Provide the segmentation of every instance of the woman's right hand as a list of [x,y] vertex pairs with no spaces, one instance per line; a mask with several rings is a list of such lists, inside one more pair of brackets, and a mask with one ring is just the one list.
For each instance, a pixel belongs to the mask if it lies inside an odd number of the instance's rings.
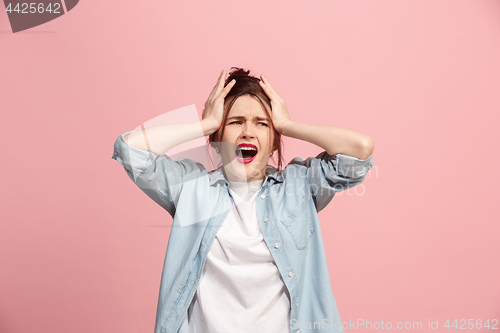
[[223,118],[224,106],[225,98],[231,89],[234,85],[236,81],[234,79],[224,88],[224,84],[226,77],[226,72],[227,71],[223,70],[219,77],[217,82],[204,105],[204,109],[202,115],[202,121],[209,124],[210,129],[207,134],[211,134],[216,131],[221,127]]

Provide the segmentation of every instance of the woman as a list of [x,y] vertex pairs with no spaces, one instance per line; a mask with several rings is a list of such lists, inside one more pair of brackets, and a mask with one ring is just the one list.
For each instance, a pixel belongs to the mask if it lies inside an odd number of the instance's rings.
[[[115,143],[113,158],[122,164],[130,178],[151,198],[169,212],[173,218],[161,280],[155,329],[155,333],[232,332],[303,332],[319,330],[323,332],[342,332],[342,327],[331,287],[317,212],[326,207],[335,193],[360,184],[373,164],[372,156],[374,145],[370,137],[345,128],[296,123],[290,119],[286,105],[263,75],[260,80],[242,69],[234,67],[228,78],[224,70],[208,98],[200,123],[158,126],[120,135]],[[173,160],[165,154],[171,147],[208,134],[211,145],[222,158],[222,166],[209,172],[200,164],[190,159]],[[325,150],[316,157],[295,158],[281,171],[282,152],[281,135],[308,141]],[[269,158],[275,154],[278,158],[278,168],[268,165]]]

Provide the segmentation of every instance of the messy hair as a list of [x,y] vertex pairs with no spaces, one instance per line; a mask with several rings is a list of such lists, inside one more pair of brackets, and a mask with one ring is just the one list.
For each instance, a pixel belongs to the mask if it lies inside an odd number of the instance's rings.
[[[270,99],[262,88],[259,83],[260,79],[250,75],[250,70],[245,71],[243,68],[236,67],[232,67],[228,77],[226,79],[224,87],[234,79],[236,82],[226,96],[224,104],[229,103],[227,107],[224,108],[223,120],[220,128],[209,136],[208,140],[211,146],[214,147],[221,144],[219,143],[216,138],[222,138],[225,130],[228,115],[234,103],[240,96],[247,95],[255,96],[260,103],[270,119],[272,119],[271,111],[272,112]],[[276,129],[271,120],[270,124],[270,130],[274,132],[274,138],[272,150],[277,152],[277,169],[281,170],[283,162],[283,157],[282,152],[283,148],[283,144],[280,133]]]

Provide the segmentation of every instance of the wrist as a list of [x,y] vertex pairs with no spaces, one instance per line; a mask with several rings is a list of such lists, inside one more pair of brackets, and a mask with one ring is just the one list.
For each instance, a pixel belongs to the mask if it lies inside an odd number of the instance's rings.
[[210,135],[217,131],[220,126],[217,123],[217,122],[211,119],[207,118],[201,120],[202,129],[203,129],[204,136]]
[[281,134],[287,136],[286,131],[287,133],[287,129],[289,129],[292,125],[293,127],[293,121],[289,120],[291,119],[287,119],[280,122],[280,123],[275,125],[276,130]]

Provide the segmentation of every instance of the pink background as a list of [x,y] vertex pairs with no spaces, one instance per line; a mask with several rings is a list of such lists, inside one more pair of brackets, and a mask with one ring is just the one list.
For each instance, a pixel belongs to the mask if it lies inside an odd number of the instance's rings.
[[[28,31],[12,34],[5,11],[0,11],[0,104],[2,123],[0,266],[0,332],[103,333],[153,332],[161,270],[169,233],[170,215],[138,189],[112,157],[113,145],[118,135],[166,112],[194,104],[199,114],[221,70],[236,66],[251,69],[253,75],[265,74],[287,104],[293,121],[347,127],[370,136],[375,141],[374,166],[365,180],[363,195],[338,194],[320,216],[333,289],[343,321],[422,322],[426,332],[430,321],[439,320],[439,331],[451,331],[443,327],[447,319],[500,320],[500,290],[498,194],[500,82],[500,4],[499,0],[380,1],[373,0],[140,2],[83,0],[68,14]],[[286,158],[314,156],[321,149],[295,139],[286,139]],[[363,327],[349,332],[373,331]]]

